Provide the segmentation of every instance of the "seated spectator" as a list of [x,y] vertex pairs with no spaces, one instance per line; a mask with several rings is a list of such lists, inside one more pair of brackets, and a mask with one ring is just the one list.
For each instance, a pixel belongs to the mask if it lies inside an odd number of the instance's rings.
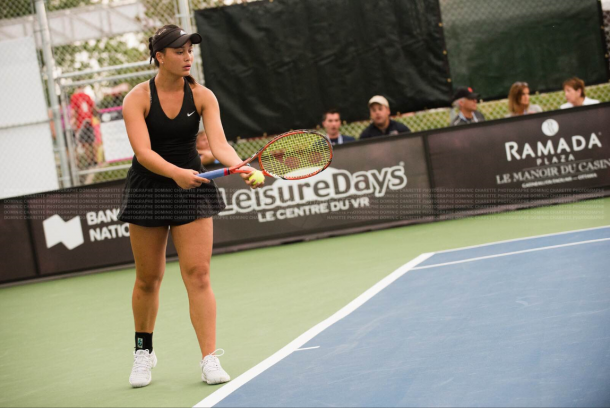
[[360,136],[361,141],[362,140],[387,135],[393,135],[410,132],[410,129],[405,125],[390,119],[390,110],[389,103],[386,98],[380,95],[376,95],[369,100],[369,109],[372,122],[368,127],[364,129]]
[[207,136],[204,130],[200,130],[197,135],[196,144],[196,148],[199,154],[201,161],[202,165],[208,165],[213,163],[218,162],[213,155],[208,142]]
[[561,109],[565,109],[575,107],[597,104],[601,103],[597,100],[586,97],[585,92],[585,85],[584,81],[576,77],[574,77],[567,80],[563,83],[563,88],[565,96],[567,103],[561,105]]
[[509,112],[508,117],[542,112],[542,108],[538,105],[530,104],[530,90],[528,84],[524,82],[516,82],[511,86],[508,97],[508,104]]
[[457,89],[453,99],[454,99],[453,106],[458,109],[458,114],[451,122],[451,126],[481,122],[485,121],[484,115],[477,110],[477,105],[479,97],[470,87],[462,87]]
[[355,141],[355,137],[340,134],[339,130],[340,130],[341,122],[340,113],[336,109],[332,109],[324,113],[322,120],[322,125],[325,131],[333,146]]

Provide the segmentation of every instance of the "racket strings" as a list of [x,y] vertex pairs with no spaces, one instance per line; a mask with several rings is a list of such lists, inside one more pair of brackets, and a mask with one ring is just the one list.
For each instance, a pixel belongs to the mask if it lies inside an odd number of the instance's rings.
[[332,151],[329,142],[322,136],[316,133],[299,132],[291,134],[281,138],[269,144],[265,150],[260,154],[260,163],[262,168],[270,174],[287,179],[294,178],[303,178],[317,173],[325,168],[330,162],[332,158]]

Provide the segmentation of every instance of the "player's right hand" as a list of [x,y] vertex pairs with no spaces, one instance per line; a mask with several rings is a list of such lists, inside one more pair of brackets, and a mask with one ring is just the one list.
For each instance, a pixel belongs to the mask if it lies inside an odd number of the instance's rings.
[[204,178],[198,177],[198,172],[194,170],[190,169],[179,169],[174,176],[173,179],[180,188],[186,189],[190,189],[198,187],[203,183],[209,183],[210,181]]

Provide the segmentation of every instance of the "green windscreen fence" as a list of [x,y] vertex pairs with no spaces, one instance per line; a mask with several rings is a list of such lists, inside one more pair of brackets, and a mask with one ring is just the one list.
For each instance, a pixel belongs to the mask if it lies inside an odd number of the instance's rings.
[[216,95],[220,103],[223,125],[229,138],[281,133],[291,129],[316,127],[326,109],[337,108],[346,122],[369,118],[367,102],[373,95],[382,94],[389,100],[392,112],[408,112],[449,105],[452,91],[441,24],[439,0],[267,0],[256,2],[196,11],[197,30],[203,37],[201,48],[206,84]]
[[560,90],[564,80],[577,75],[589,85],[608,82],[608,65],[600,2],[596,0],[440,0],[443,21],[453,83],[454,87],[471,86],[486,99],[505,98],[513,82],[522,81],[529,83],[531,92]]

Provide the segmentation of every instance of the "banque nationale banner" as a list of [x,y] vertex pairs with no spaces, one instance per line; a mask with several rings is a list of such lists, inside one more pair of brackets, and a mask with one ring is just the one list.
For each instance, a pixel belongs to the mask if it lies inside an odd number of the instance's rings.
[[610,187],[610,103],[526,116],[518,118],[459,127],[450,131],[429,134],[428,139],[432,170],[436,189],[437,209],[441,213],[459,209],[488,207],[499,204],[512,204],[562,196],[570,196],[597,188]]
[[37,277],[36,273],[35,254],[34,254],[29,233],[25,200],[21,198],[11,198],[9,199],[0,201],[0,282],[28,279]]
[[331,166],[314,177],[297,181],[289,181],[267,178],[264,187],[255,190],[247,189],[239,177],[227,177],[217,181],[228,208],[215,219],[214,236],[215,248],[260,239],[282,239],[335,231],[369,225],[424,218],[432,215],[432,206],[423,141],[422,137],[394,136],[370,142],[361,142],[342,145],[336,148]]
[[[129,225],[118,219],[124,180],[58,191],[27,197],[27,210],[32,240],[40,275],[49,275],[133,263],[133,258],[129,238]],[[168,240],[167,256],[177,255],[170,236]]]

